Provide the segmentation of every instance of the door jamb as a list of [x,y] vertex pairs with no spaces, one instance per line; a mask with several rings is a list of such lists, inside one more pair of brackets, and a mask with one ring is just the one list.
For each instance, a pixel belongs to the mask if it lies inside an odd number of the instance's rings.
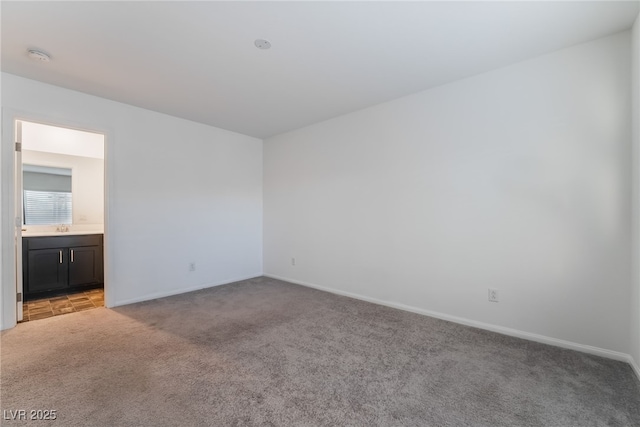
[[80,123],[62,118],[31,112],[14,110],[3,106],[2,111],[2,147],[0,147],[0,170],[2,181],[1,191],[2,195],[1,201],[2,211],[10,214],[2,216],[0,227],[0,243],[2,247],[2,257],[0,261],[0,265],[2,272],[0,291],[2,298],[0,305],[0,329],[7,329],[17,325],[16,282],[17,278],[15,269],[16,263],[15,221],[16,197],[14,138],[16,121],[25,121],[89,132],[102,134],[104,138],[104,235],[103,243],[105,307],[111,307],[113,298],[112,292],[109,285],[110,281],[110,264],[111,256],[109,233],[110,220],[109,213],[109,190],[112,178],[110,171],[110,153],[112,149],[111,139],[112,131],[103,125]]

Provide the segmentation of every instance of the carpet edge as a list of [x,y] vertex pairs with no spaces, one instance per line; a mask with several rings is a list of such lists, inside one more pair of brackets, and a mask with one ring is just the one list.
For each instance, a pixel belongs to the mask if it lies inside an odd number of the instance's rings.
[[630,354],[628,362],[631,366],[639,381],[640,381],[640,367],[633,357]]
[[152,300],[187,293],[199,290],[233,283],[264,276],[261,272],[256,274],[232,279],[227,279],[220,281],[199,285],[192,287],[169,291],[170,292],[158,292],[135,298],[120,301],[116,301],[113,305],[110,305],[106,308],[112,308],[140,302]]
[[633,371],[640,378],[640,369],[633,359],[631,355],[624,353],[588,345],[573,342],[500,326],[442,313],[402,304],[369,297],[354,293],[347,292],[294,279],[271,274],[263,273],[265,277],[281,280],[307,287],[372,303],[432,317],[505,335],[590,354],[615,360],[626,362],[630,364]]

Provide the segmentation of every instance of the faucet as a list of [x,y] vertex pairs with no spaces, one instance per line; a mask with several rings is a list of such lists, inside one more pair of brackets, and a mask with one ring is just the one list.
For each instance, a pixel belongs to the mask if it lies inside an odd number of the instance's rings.
[[69,230],[69,226],[64,224],[60,224],[56,229],[57,232],[68,232]]

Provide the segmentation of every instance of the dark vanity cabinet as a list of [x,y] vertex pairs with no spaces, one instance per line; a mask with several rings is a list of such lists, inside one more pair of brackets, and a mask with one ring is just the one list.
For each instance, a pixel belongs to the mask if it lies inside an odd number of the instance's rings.
[[103,234],[93,234],[91,235],[80,235],[27,237],[23,237],[23,279],[25,298],[42,292],[78,289],[84,287],[101,285],[104,281],[103,276]]
[[40,249],[30,250],[26,252],[26,256],[23,260],[23,282],[26,295],[36,292],[52,290],[63,289],[68,286],[68,263],[64,262],[65,255],[62,248],[55,248],[51,249]]

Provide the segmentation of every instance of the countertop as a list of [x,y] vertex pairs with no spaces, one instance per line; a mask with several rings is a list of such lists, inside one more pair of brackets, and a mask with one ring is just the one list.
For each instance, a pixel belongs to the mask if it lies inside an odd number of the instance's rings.
[[80,235],[84,235],[103,234],[103,230],[75,230],[66,232],[46,231],[22,231],[22,237],[30,237],[61,236]]

